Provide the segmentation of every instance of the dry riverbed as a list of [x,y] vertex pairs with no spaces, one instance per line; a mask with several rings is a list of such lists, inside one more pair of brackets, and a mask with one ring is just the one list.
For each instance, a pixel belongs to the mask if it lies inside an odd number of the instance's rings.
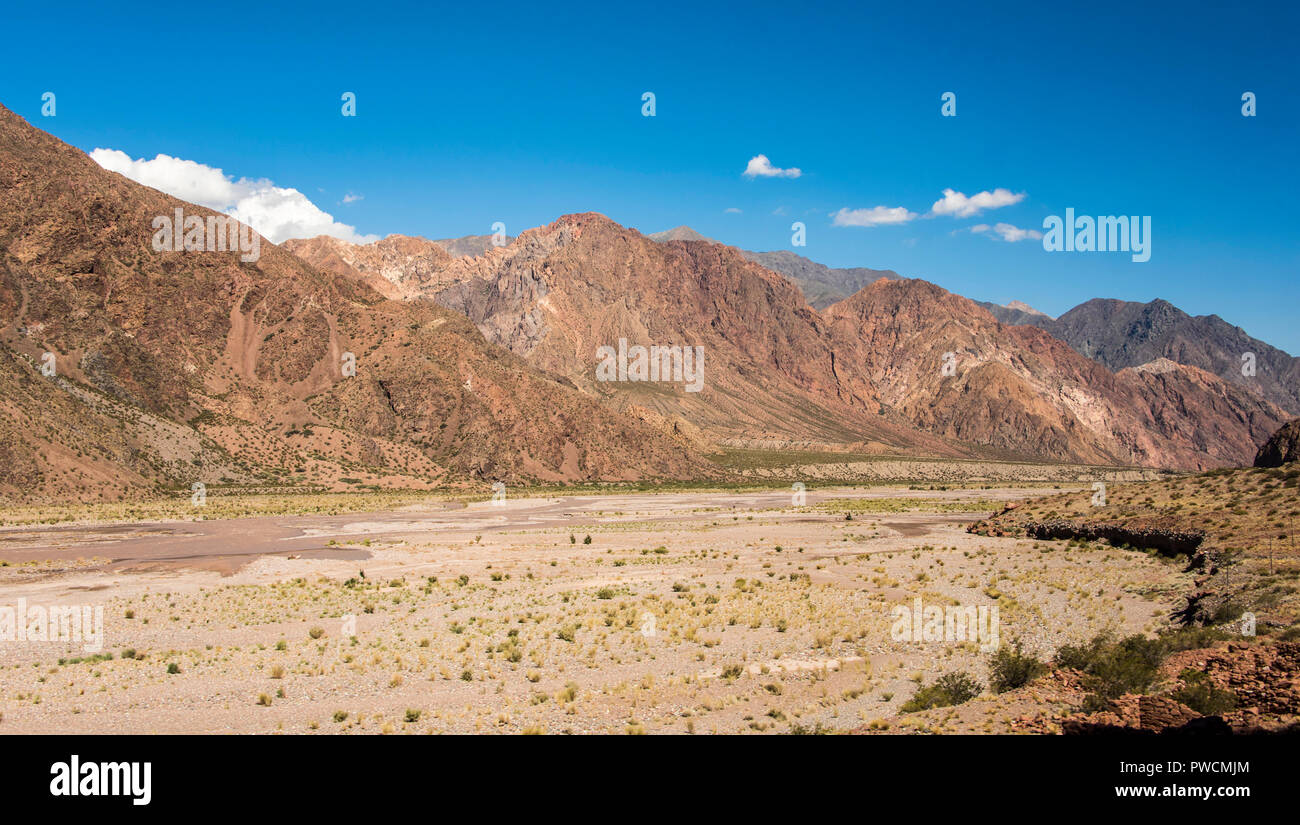
[[974,641],[897,641],[892,610],[898,606],[997,606],[1000,638],[1042,655],[1110,628],[1124,634],[1163,628],[1191,581],[1176,563],[1109,547],[971,535],[965,525],[1041,489],[917,490],[881,487],[811,491],[799,507],[788,492],[639,494],[510,499],[504,504],[414,504],[377,513],[103,525],[24,526],[0,529],[0,605],[76,605],[103,609],[103,646],[51,641],[0,641],[0,732],[413,733],[713,733],[848,730],[895,717],[919,683],[957,669],[985,678],[987,656]]

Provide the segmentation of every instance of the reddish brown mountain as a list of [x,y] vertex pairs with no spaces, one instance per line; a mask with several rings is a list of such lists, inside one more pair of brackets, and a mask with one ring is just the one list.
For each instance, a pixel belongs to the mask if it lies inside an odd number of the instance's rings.
[[1274,405],[1203,370],[1163,360],[1114,373],[1036,327],[1001,325],[989,312],[969,300],[920,280],[881,280],[825,310],[837,349],[847,359],[871,365],[871,376],[884,403],[897,408],[926,429],[953,438],[1046,456],[1101,463],[1113,462],[1196,469],[1245,463],[1259,440],[1275,429],[1286,414]]
[[[918,450],[941,455],[971,454],[967,448],[934,438],[878,404],[863,365],[836,360],[824,322],[790,281],[749,261],[733,247],[703,242],[656,242],[595,213],[566,216],[545,227],[527,231],[507,247],[453,262],[442,276],[457,283],[433,292],[437,302],[465,314],[493,341],[617,406],[637,405],[673,419],[684,419],[722,443],[854,444],[876,450]],[[699,346],[704,352],[703,389],[689,393],[678,383],[598,382],[598,347],[617,347],[621,338],[630,345]]]
[[[257,262],[243,263],[236,252],[154,252],[152,220],[182,207],[187,215],[215,216],[100,168],[87,155],[34,128],[0,106],[0,445],[0,497],[109,499],[194,482],[309,482],[335,488],[358,482],[428,486],[460,478],[527,480],[698,476],[709,472],[677,436],[616,412],[485,341],[464,317],[424,301],[389,301],[358,279],[322,271],[263,239]],[[37,371],[45,352],[53,353],[58,375],[48,378]],[[342,374],[348,352],[355,354],[356,376]]]
[[[1069,461],[1195,468],[1247,463],[1260,439],[1275,430],[1284,415],[1278,408],[1203,371],[1162,361],[1114,373],[1037,328],[1001,326],[984,308],[923,281],[882,279],[818,314],[788,281],[721,243],[686,240],[655,241],[597,215],[584,213],[523,233],[513,244],[473,259],[453,260],[426,280],[436,284],[423,292],[469,317],[486,337],[616,406],[636,405],[699,427],[707,439],[727,443],[873,444],[875,448],[947,455],[1002,455]],[[597,382],[597,348],[622,338],[634,344],[703,345],[707,386],[696,395],[671,384]],[[946,353],[953,353],[954,375],[942,372]]]

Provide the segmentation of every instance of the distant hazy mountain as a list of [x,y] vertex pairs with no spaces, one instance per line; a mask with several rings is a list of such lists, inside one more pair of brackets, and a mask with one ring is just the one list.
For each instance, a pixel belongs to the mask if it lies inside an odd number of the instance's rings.
[[[832,268],[786,250],[765,252],[740,251],[745,258],[784,276],[798,286],[809,304],[819,310],[847,297],[880,278],[900,278],[898,274],[890,270],[876,270],[865,268]],[[653,240],[662,242],[671,241],[701,241],[715,243],[719,242],[701,234],[687,226],[680,226],[673,229],[648,235]]]
[[1037,326],[1044,329],[1048,329],[1056,322],[1052,317],[1020,301],[1013,301],[1005,305],[1001,305],[990,302],[976,301],[978,305],[989,311],[1000,323],[1015,325],[1028,325]]
[[899,275],[891,270],[877,270],[866,268],[832,268],[785,250],[768,252],[742,252],[746,258],[783,275],[799,286],[806,299],[815,308],[820,310],[855,293],[864,287],[880,279],[899,279]]
[[[981,304],[1004,323],[1036,326],[1045,330],[1081,353],[1115,370],[1134,367],[1162,358],[1208,371],[1233,384],[1247,388],[1292,413],[1300,412],[1300,360],[1250,335],[1216,315],[1191,316],[1166,301],[1159,299],[1144,303],[1095,298],[1071,309],[1057,319],[994,305]],[[1243,355],[1254,354],[1255,375],[1243,375]]]
[[[492,241],[493,235],[470,235],[457,238],[432,241],[454,257],[467,257],[483,255],[493,247]],[[514,238],[508,236],[504,239],[506,244],[510,243]]]
[[702,241],[712,243],[718,243],[718,241],[707,237],[701,234],[689,227],[683,225],[664,231],[650,234],[646,236],[653,240],[661,242],[672,241]]

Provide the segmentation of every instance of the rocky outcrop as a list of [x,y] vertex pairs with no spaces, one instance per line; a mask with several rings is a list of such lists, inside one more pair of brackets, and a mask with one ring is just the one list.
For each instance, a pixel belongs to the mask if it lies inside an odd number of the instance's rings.
[[1091,541],[1104,540],[1115,546],[1123,545],[1141,549],[1156,550],[1162,555],[1175,556],[1179,555],[1194,556],[1207,536],[1201,530],[1177,530],[1165,528],[1129,528],[1118,525],[1102,523],[1084,523],[1061,520],[1046,522],[1027,522],[1024,526],[1025,534],[1038,539],[1081,539]]
[[1264,443],[1260,447],[1254,459],[1254,467],[1279,467],[1286,463],[1300,460],[1300,417],[1285,424]]
[[[1167,695],[1145,695],[1127,694],[1112,701],[1104,711],[1068,718],[1062,725],[1062,732],[1068,734],[1105,734],[1128,733],[1165,734],[1244,734],[1283,731],[1296,732],[1300,707],[1300,642],[1257,643],[1231,643],[1221,648],[1187,651],[1175,654],[1162,666],[1165,672],[1175,674],[1188,670],[1205,674],[1216,689],[1228,692],[1236,699],[1236,710],[1220,714],[1203,715]],[[1181,686],[1181,678],[1175,678],[1170,690]]]
[[415,298],[427,290],[445,286],[447,281],[439,276],[454,258],[441,244],[421,238],[398,235],[390,235],[371,244],[353,244],[326,235],[304,240],[292,239],[283,242],[282,247],[319,268],[345,276],[362,276],[359,280],[390,298]]
[[1107,710],[1078,718],[1067,719],[1062,724],[1062,733],[1069,735],[1136,732],[1152,733],[1181,728],[1201,715],[1189,708],[1167,697],[1128,694],[1113,701]]

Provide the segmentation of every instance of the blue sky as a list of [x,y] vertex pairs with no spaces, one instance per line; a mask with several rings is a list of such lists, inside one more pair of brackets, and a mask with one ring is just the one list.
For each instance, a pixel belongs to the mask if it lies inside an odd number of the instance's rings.
[[[1055,315],[1090,297],[1164,298],[1194,314],[1215,313],[1293,354],[1300,354],[1300,235],[1294,208],[1300,128],[1300,13],[1284,4],[1000,4],[993,12],[970,3],[744,4],[458,4],[453,6],[317,3],[273,8],[229,2],[209,7],[120,3],[113,8],[6,9],[11,35],[0,58],[0,102],[74,146],[120,150],[134,160],[165,154],[294,190],[361,235],[404,233],[436,238],[487,233],[497,220],[512,234],[569,212],[598,211],[646,233],[685,224],[720,240],[754,250],[789,248],[793,220],[807,225],[807,247],[793,250],[830,265],[890,268],[980,300],[1022,300]],[[1048,253],[1036,239],[1008,243],[970,228],[1000,223],[1041,231],[1043,218],[1071,208],[1086,215],[1151,215],[1152,259],[1137,264],[1121,253]],[[928,214],[947,188],[973,196],[1003,188],[1023,199],[967,217]],[[877,207],[905,210],[916,217],[895,225],[834,226],[833,212]],[[759,153],[800,177],[744,177],[745,165]],[[957,117],[940,117],[941,94],[957,95]],[[357,117],[342,118],[340,95],[357,94]],[[57,93],[56,117],[40,116],[44,91]],[[1257,117],[1240,115],[1245,90],[1257,94]],[[645,91],[656,94],[656,117],[640,115]]]

